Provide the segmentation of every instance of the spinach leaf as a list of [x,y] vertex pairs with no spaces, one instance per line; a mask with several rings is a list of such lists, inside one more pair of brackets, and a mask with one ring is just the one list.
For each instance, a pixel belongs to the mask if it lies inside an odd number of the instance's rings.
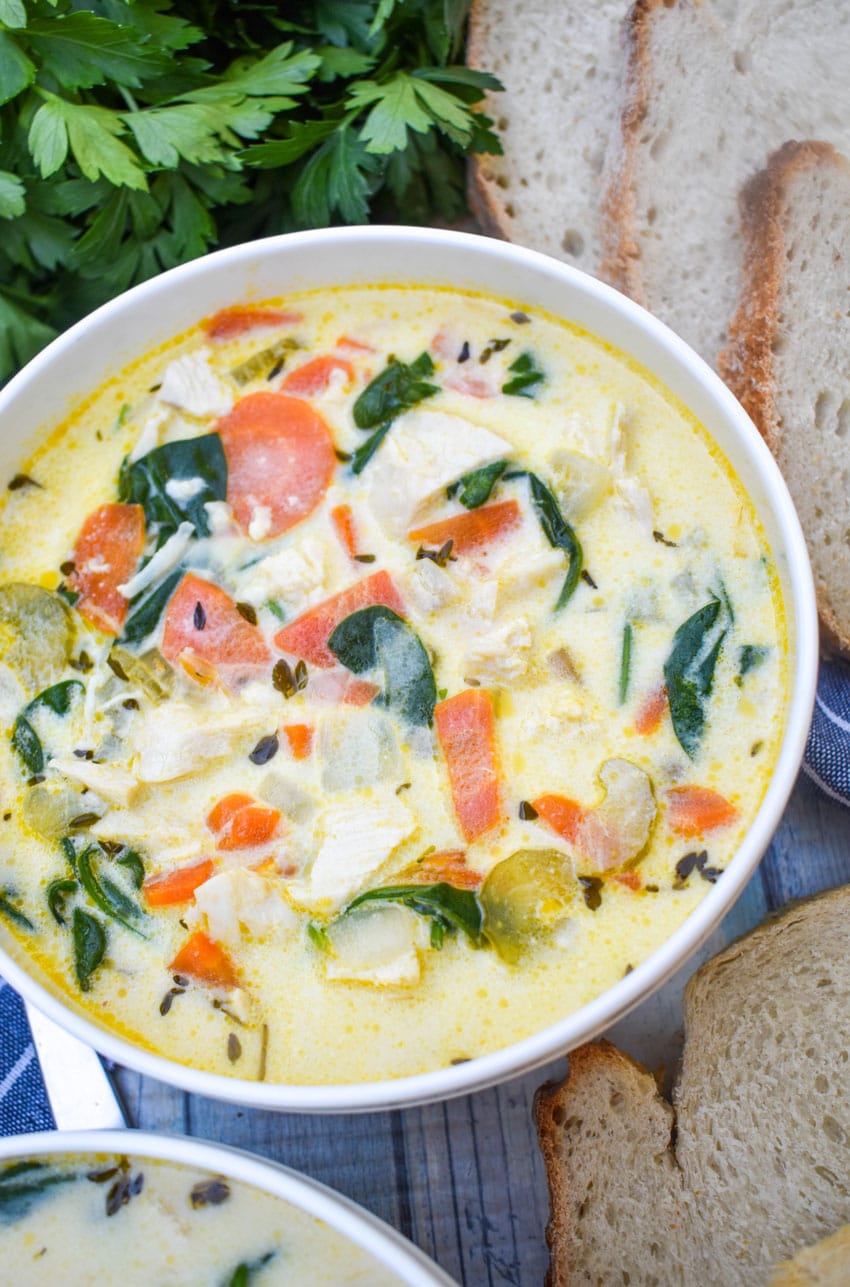
[[181,568],[172,573],[151,591],[144,591],[131,601],[130,608],[124,627],[122,638],[126,642],[137,643],[146,638],[156,627],[163,611],[184,574]]
[[370,382],[354,403],[353,416],[356,426],[362,430],[374,429],[392,420],[421,401],[439,392],[439,386],[427,382],[423,377],[433,374],[435,367],[428,353],[424,351],[413,363],[406,364],[395,359],[390,360],[386,368]]
[[11,745],[29,772],[34,775],[41,774],[44,768],[45,760],[42,744],[37,734],[28,721],[23,715],[19,715],[15,721],[11,737]]
[[106,951],[107,939],[105,929],[99,920],[77,906],[73,912],[72,935],[76,977],[82,991],[89,991],[91,987],[91,977],[102,962]]
[[507,370],[514,373],[514,377],[503,385],[501,390],[503,394],[532,398],[536,396],[538,383],[545,381],[545,374],[537,365],[533,354],[527,351],[518,356]]
[[433,885],[418,885],[414,884],[378,887],[364,892],[351,901],[342,915],[346,915],[359,906],[379,902],[391,902],[400,903],[419,914],[433,919],[445,932],[462,931],[476,947],[481,945],[483,917],[481,906],[476,894],[472,891],[459,889],[445,882],[440,882]]
[[382,693],[378,701],[398,711],[402,718],[415,725],[431,725],[437,697],[435,681],[428,655],[419,638],[410,625],[390,609],[381,605],[374,605],[349,615],[333,630],[327,645],[341,663],[356,674],[374,670],[380,672]]
[[77,881],[72,878],[59,878],[53,880],[46,888],[46,898],[50,912],[57,924],[62,925],[66,924],[65,907],[66,899],[78,889]]
[[711,694],[717,661],[728,631],[728,609],[720,598],[713,594],[711,601],[698,610],[679,627],[674,636],[672,649],[664,665],[664,675],[671,717],[676,736],[689,758],[696,758],[705,728],[708,700]]
[[84,685],[79,680],[68,680],[56,684],[42,691],[27,705],[15,721],[11,738],[13,748],[31,774],[40,774],[45,766],[45,755],[42,743],[30,720],[41,709],[47,709],[62,717],[68,714],[75,696],[84,692]]
[[447,495],[449,499],[456,497],[466,509],[473,509],[481,506],[489,499],[495,485],[508,467],[509,461],[500,460],[471,472],[463,476],[447,488]]
[[17,927],[29,931],[33,931],[35,927],[31,921],[11,900],[14,896],[12,891],[8,889],[0,889],[0,914]]
[[[208,536],[210,532],[207,513],[204,507],[207,502],[226,499],[227,465],[220,435],[215,432],[197,437],[164,444],[134,462],[124,461],[119,474],[119,500],[143,505],[147,527],[159,525],[158,546],[162,544],[185,521],[191,522],[200,536]],[[202,480],[204,486],[190,498],[177,499],[167,493],[168,481],[184,481],[197,478]]]
[[738,662],[738,677],[742,678],[747,674],[761,666],[771,651],[768,646],[750,645],[744,645],[739,649]]
[[254,1275],[274,1258],[277,1252],[271,1251],[251,1262],[243,1262],[238,1265],[232,1274],[226,1281],[226,1287],[249,1287]]
[[135,888],[140,889],[144,881],[145,871],[143,859],[138,852],[130,848],[125,848],[115,858],[116,863],[126,869]]
[[37,1199],[57,1185],[75,1180],[77,1176],[76,1172],[57,1169],[48,1163],[26,1161],[11,1164],[0,1171],[0,1217],[5,1221],[17,1220],[26,1213]]
[[351,465],[352,473],[359,475],[371,459],[392,426],[392,421],[388,421],[377,428],[362,445],[354,451],[351,458]]
[[528,472],[528,477],[532,500],[544,534],[552,547],[564,551],[568,559],[568,573],[554,608],[557,612],[564,607],[572,596],[580,578],[583,562],[582,548],[575,531],[563,516],[553,493],[535,474]]
[[96,873],[93,866],[93,861],[100,851],[98,846],[90,845],[78,853],[76,859],[77,871],[81,885],[93,903],[108,916],[141,937],[144,937],[139,929],[132,924],[132,920],[143,915],[141,908],[131,899],[108,877]]

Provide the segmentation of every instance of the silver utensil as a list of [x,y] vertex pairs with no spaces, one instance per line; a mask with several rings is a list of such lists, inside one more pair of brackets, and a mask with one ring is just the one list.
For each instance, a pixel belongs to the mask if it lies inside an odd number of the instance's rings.
[[115,1129],[128,1126],[124,1114],[111,1082],[96,1052],[50,1020],[26,1001],[26,1012],[54,1119],[59,1130]]

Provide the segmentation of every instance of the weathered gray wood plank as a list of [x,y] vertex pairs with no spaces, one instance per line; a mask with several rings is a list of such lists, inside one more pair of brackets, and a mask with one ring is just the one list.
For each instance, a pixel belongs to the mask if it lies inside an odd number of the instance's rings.
[[[255,1112],[184,1094],[122,1069],[118,1073],[119,1086],[134,1124],[153,1130],[183,1131],[247,1148],[305,1171],[355,1199],[409,1236],[460,1282],[475,1287],[538,1287],[548,1260],[544,1237],[548,1208],[545,1179],[530,1115],[534,1089],[549,1077],[562,1077],[566,1066],[562,1059],[545,1069],[475,1096],[400,1113],[318,1118]],[[674,1067],[681,1044],[681,990],[696,965],[788,899],[850,880],[850,812],[822,797],[806,779],[801,780],[764,862],[736,906],[698,955],[659,992],[614,1027],[608,1035],[651,1067]]]

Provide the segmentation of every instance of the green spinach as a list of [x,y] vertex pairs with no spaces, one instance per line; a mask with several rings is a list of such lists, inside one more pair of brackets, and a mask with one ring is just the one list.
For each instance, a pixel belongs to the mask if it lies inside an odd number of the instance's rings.
[[357,907],[383,902],[400,903],[418,914],[432,919],[440,928],[441,933],[459,931],[465,934],[472,944],[477,947],[482,943],[483,914],[479,900],[473,891],[460,889],[445,882],[440,882],[433,885],[420,885],[412,884],[378,887],[360,894],[348,904],[343,915],[347,915]]
[[463,476],[447,488],[447,496],[450,500],[456,496],[460,503],[469,510],[482,506],[489,499],[495,485],[509,466],[508,460],[500,460],[471,472]]
[[708,703],[713,687],[716,665],[729,629],[730,614],[726,602],[715,594],[709,602],[699,609],[678,628],[674,636],[672,649],[664,665],[664,674],[670,712],[676,737],[690,759],[696,758],[705,729]]
[[741,645],[738,656],[738,678],[741,679],[749,673],[762,665],[770,653],[770,648],[766,646],[752,645]]
[[141,937],[145,937],[132,921],[144,915],[140,907],[119,888],[109,877],[96,872],[93,863],[100,853],[99,845],[88,845],[76,855],[76,867],[80,883],[92,902],[109,917]]
[[626,622],[623,629],[621,649],[619,680],[618,690],[619,704],[623,705],[627,698],[630,684],[633,640],[633,628],[631,622]]
[[[226,499],[227,465],[220,434],[208,433],[195,438],[166,443],[133,462],[125,458],[119,474],[119,499],[123,502],[140,504],[144,511],[147,528],[158,527],[157,545],[161,546],[183,522],[191,522],[200,536],[210,536],[208,516],[204,507],[209,502]],[[193,495],[185,499],[178,499],[168,494],[167,485],[170,481],[185,481],[199,478],[204,485]]]
[[382,605],[373,605],[352,614],[341,622],[332,633],[328,641],[328,647],[341,663],[356,674],[372,671],[379,672],[382,692],[377,701],[395,710],[409,723],[415,725],[431,725],[437,697],[436,686],[428,655],[418,636],[409,624],[390,609]]
[[520,354],[513,363],[509,366],[508,371],[513,373],[513,378],[507,381],[502,387],[503,394],[534,399],[538,391],[537,385],[545,380],[545,374],[537,365],[533,354],[527,351]]
[[102,924],[97,918],[77,906],[73,911],[72,935],[75,969],[77,980],[81,991],[90,991],[92,976],[102,962],[106,952],[107,940],[106,932]]
[[131,601],[128,615],[125,622],[122,638],[124,642],[137,643],[148,637],[156,627],[163,611],[183,576],[183,570],[179,569],[173,572],[151,591],[147,590],[142,592]]
[[434,373],[434,365],[428,353],[424,352],[409,365],[392,358],[384,370],[370,382],[354,403],[353,418],[358,429],[372,431],[369,438],[353,453],[351,467],[354,474],[361,473],[387,434],[398,415],[439,392],[439,387],[423,378]]
[[60,1170],[48,1163],[25,1161],[11,1164],[0,1171],[0,1218],[6,1221],[18,1219],[28,1211],[36,1200],[44,1195],[53,1187],[77,1179],[77,1173],[70,1170]]
[[14,896],[13,891],[7,889],[0,889],[0,914],[16,927],[29,931],[33,931],[35,927],[30,919],[11,901]]
[[66,925],[66,901],[78,888],[78,882],[72,878],[59,878],[52,881],[47,887],[45,896],[50,912],[57,924]]
[[42,742],[31,721],[41,710],[46,709],[61,717],[68,715],[76,696],[84,692],[84,685],[79,680],[67,680],[56,684],[38,694],[15,720],[11,740],[13,748],[31,774],[40,774],[44,770],[46,759]]
[[563,516],[553,493],[535,474],[528,472],[528,477],[532,500],[544,534],[552,547],[563,551],[568,559],[567,575],[555,605],[556,612],[562,609],[570,600],[580,579],[583,563],[582,547],[574,530]]

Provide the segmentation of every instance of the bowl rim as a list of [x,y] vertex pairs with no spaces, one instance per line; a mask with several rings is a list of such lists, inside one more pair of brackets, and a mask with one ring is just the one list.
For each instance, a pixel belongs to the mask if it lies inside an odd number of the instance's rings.
[[0,1164],[17,1158],[62,1153],[115,1153],[194,1166],[252,1186],[282,1199],[327,1224],[373,1256],[410,1287],[455,1287],[454,1280],[417,1246],[377,1215],[330,1187],[279,1162],[231,1145],[215,1143],[194,1136],[127,1129],[107,1130],[49,1131],[0,1138]]
[[533,1070],[600,1034],[660,987],[699,948],[739,896],[769,844],[793,788],[802,760],[814,705],[818,660],[818,623],[814,585],[803,533],[788,488],[770,451],[746,411],[707,363],[660,320],[608,285],[567,264],[528,248],[466,232],[402,226],[371,225],[283,234],[226,248],[162,273],[107,302],[52,341],[0,391],[0,418],[14,394],[45,375],[53,361],[76,343],[94,321],[107,322],[224,267],[273,254],[280,249],[319,253],[325,245],[340,243],[354,253],[371,244],[400,243],[423,248],[452,247],[502,259],[516,268],[557,279],[562,287],[603,307],[613,318],[642,331],[659,356],[678,367],[708,395],[757,470],[769,505],[785,543],[773,552],[787,559],[787,606],[794,621],[795,653],[789,671],[786,727],[772,776],[755,818],[723,874],[680,926],[629,974],[578,1009],[528,1037],[465,1063],[393,1079],[320,1085],[257,1082],[199,1070],[147,1050],[98,1026],[93,1020],[71,1009],[0,947],[0,972],[24,997],[61,1026],[114,1061],[191,1093],[262,1109],[315,1113],[380,1111],[422,1105],[484,1089]]

